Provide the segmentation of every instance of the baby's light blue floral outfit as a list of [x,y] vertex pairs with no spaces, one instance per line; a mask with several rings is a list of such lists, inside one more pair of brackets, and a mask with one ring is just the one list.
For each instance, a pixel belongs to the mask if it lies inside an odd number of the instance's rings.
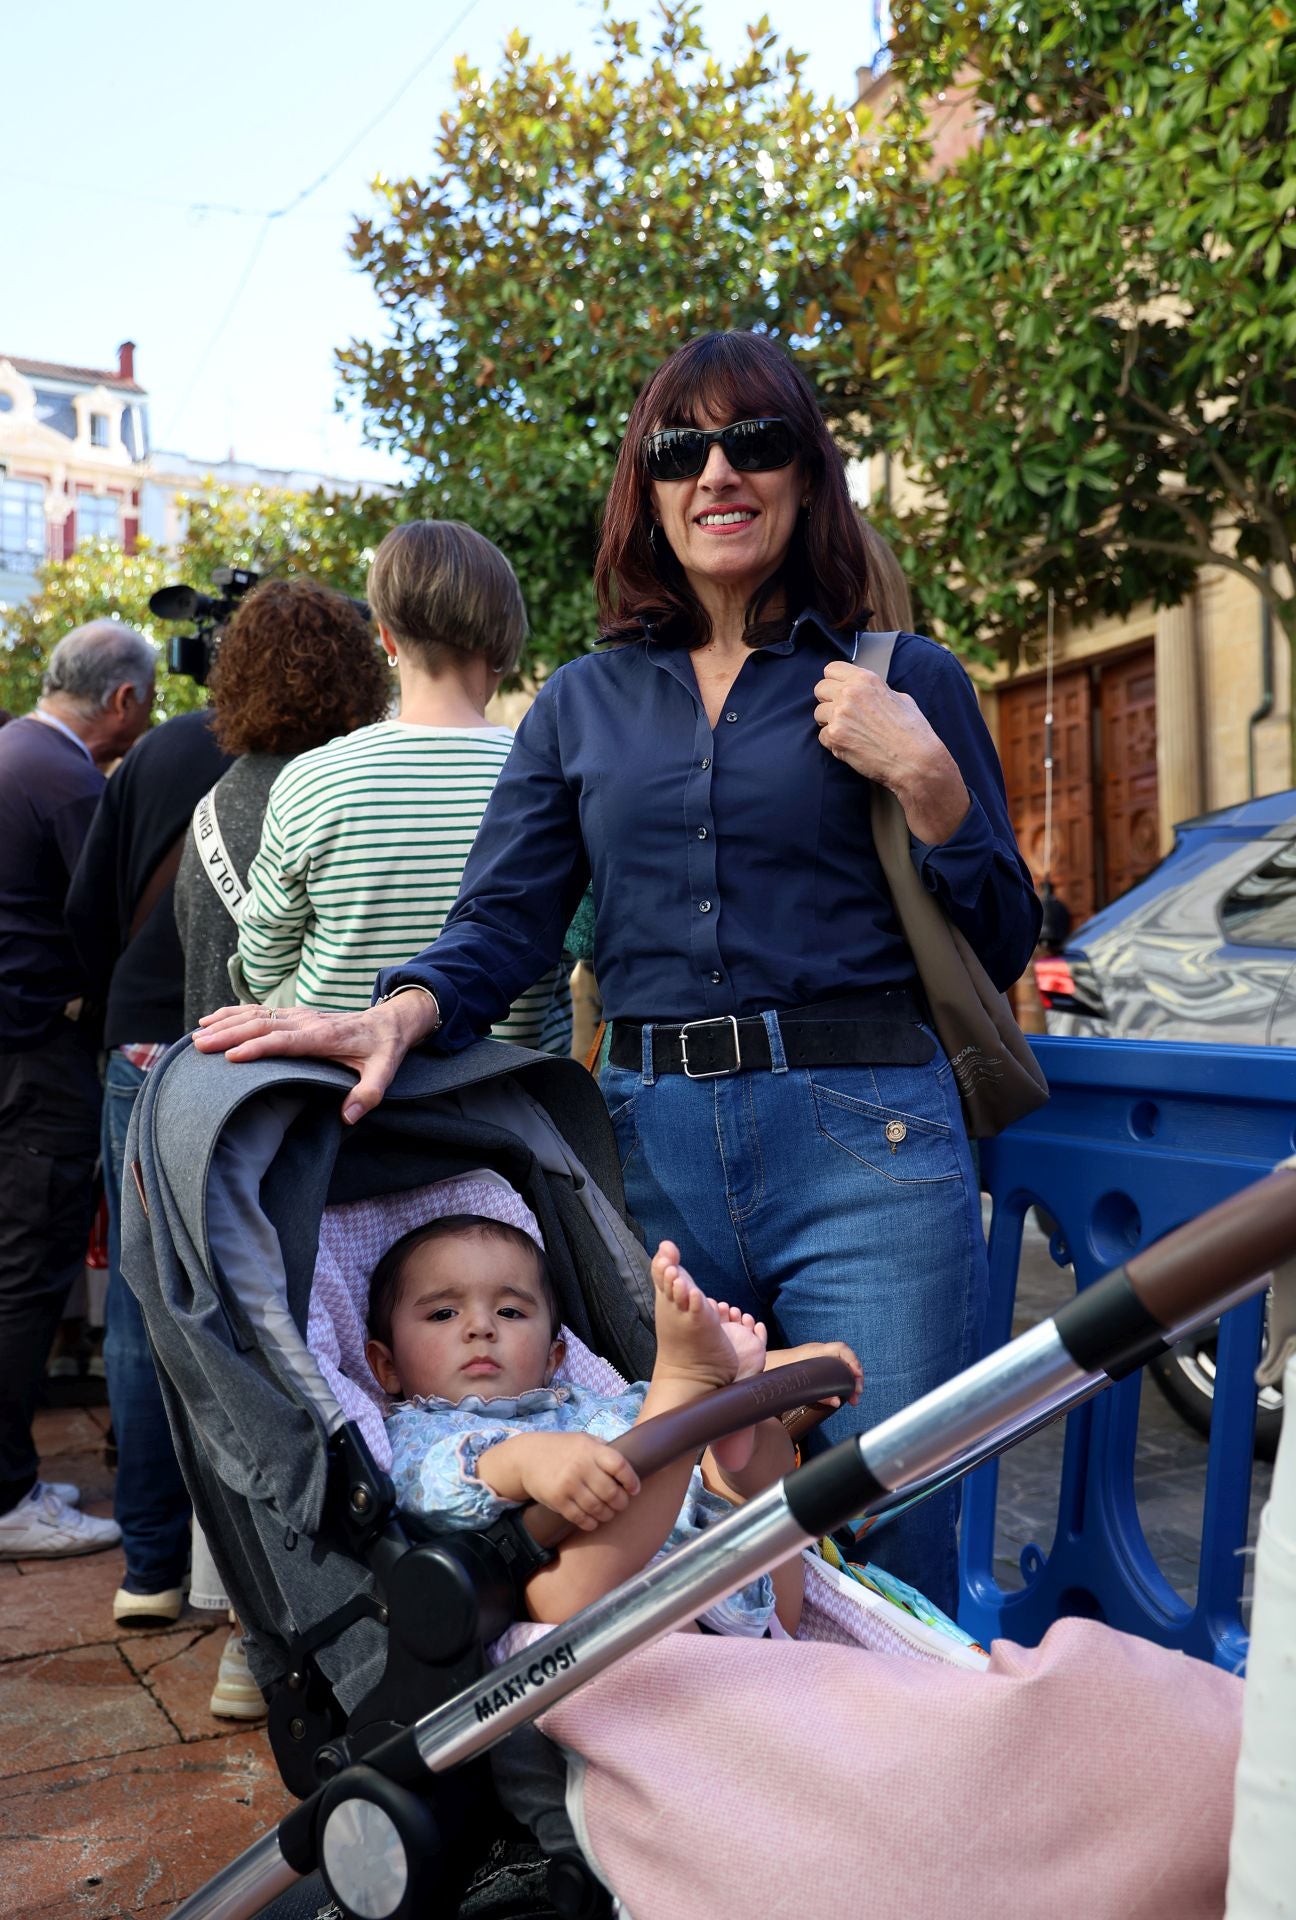
[[[476,1475],[481,1454],[518,1431],[587,1433],[601,1440],[615,1440],[635,1424],[648,1388],[641,1381],[612,1396],[567,1384],[529,1390],[516,1397],[485,1399],[474,1394],[457,1403],[435,1396],[417,1396],[397,1404],[385,1422],[393,1453],[392,1473],[398,1504],[403,1511],[425,1515],[447,1530],[484,1527],[517,1503],[503,1500]],[[758,1638],[767,1632],[775,1604],[769,1576],[762,1576],[701,1616],[709,1627],[729,1635]],[[734,1510],[728,1501],[707,1489],[695,1466],[680,1514],[657,1558],[694,1537]]]

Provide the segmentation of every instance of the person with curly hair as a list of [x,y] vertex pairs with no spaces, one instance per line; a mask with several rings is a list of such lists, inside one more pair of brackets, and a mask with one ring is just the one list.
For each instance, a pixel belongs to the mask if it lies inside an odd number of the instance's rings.
[[384,718],[391,700],[387,671],[370,625],[355,601],[304,576],[262,581],[239,605],[218,648],[210,680],[214,737],[236,762],[199,804],[201,818],[185,844],[175,888],[176,920],[185,954],[185,1020],[187,1028],[230,999],[229,963],[237,950],[239,919],[273,781],[294,757]]
[[[391,702],[387,673],[368,620],[357,602],[304,576],[262,581],[239,605],[219,645],[209,683],[211,725],[217,744],[234,763],[199,801],[185,840],[175,887],[175,919],[184,951],[184,1008],[187,1027],[230,998],[229,964],[237,949],[238,919],[273,782],[294,757],[381,719]],[[253,1722],[264,1717],[266,1705],[248,1670],[241,1629],[236,1623],[223,1645],[209,1707],[215,1717]],[[229,1602],[205,1539],[194,1523],[189,1604],[224,1615]],[[184,1548],[189,1546],[186,1502]]]

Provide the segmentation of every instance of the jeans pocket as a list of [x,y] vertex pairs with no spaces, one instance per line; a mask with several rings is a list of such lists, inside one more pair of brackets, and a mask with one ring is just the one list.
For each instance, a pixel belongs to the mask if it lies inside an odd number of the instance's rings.
[[825,1139],[884,1178],[899,1184],[957,1179],[961,1172],[959,1147],[948,1120],[943,1091],[931,1067],[876,1067],[813,1070],[810,1080],[818,1130]]
[[608,1105],[609,1115],[616,1140],[621,1170],[624,1174],[639,1144],[637,1109],[642,1083],[640,1076],[627,1069],[614,1067],[607,1062],[600,1077],[599,1085]]
[[944,1080],[952,1071],[951,1063],[938,1034],[933,1026],[927,1023],[920,1022],[920,1028],[934,1043],[936,1051],[929,1065],[930,1070],[938,1080]]

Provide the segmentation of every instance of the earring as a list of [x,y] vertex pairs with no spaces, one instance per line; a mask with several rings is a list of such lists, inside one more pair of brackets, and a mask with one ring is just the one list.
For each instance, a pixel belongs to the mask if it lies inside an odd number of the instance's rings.
[[802,499],[800,504],[802,510],[808,514],[811,508],[812,502],[812,495],[808,493]]
[[657,543],[658,522],[652,521],[649,528],[649,540],[650,548],[655,559],[659,557]]

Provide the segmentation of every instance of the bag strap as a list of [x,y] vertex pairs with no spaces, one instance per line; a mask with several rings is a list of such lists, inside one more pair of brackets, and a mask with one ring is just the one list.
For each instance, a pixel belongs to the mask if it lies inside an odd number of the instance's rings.
[[192,832],[203,872],[223,905],[237,926],[241,921],[246,906],[248,895],[223,839],[216,811],[214,787],[199,800],[192,817]]
[[134,909],[128,931],[126,945],[130,945],[138,935],[166,890],[173,885],[176,878],[188,829],[181,832],[159,861],[152,873]]
[[889,681],[889,673],[895,645],[901,635],[899,630],[892,632],[882,632],[860,631],[856,633],[852,664],[874,671],[884,682]]

